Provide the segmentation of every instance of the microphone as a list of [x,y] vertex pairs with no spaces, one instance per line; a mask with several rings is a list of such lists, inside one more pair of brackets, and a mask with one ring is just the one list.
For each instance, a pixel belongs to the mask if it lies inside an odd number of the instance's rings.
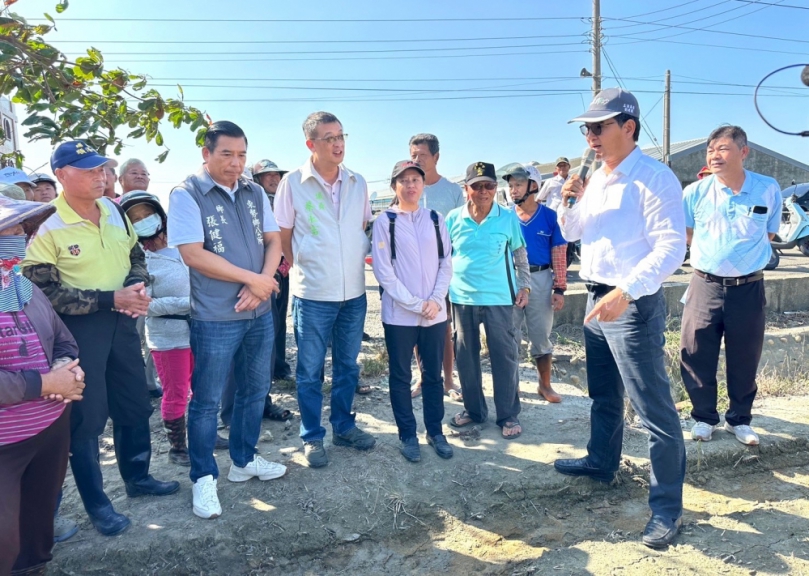
[[[582,155],[582,159],[577,174],[584,185],[587,176],[591,169],[596,157],[596,151],[588,146],[584,151]],[[575,204],[577,198],[571,197],[568,200],[568,206],[571,207]]]
[[808,65],[803,68],[801,75],[801,80],[804,85],[808,87],[809,87],[809,65]]

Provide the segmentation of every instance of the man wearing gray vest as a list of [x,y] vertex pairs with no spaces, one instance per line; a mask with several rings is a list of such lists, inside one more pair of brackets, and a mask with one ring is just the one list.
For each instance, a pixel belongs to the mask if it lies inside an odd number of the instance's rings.
[[221,121],[212,124],[207,131],[202,152],[205,164],[171,192],[169,214],[169,245],[177,247],[190,270],[191,292],[191,347],[195,360],[192,382],[193,397],[189,406],[188,435],[194,514],[202,518],[216,518],[222,513],[217,494],[218,469],[213,454],[216,440],[217,416],[224,386],[234,361],[236,390],[230,433],[230,454],[232,462],[228,477],[232,482],[244,482],[254,477],[265,480],[281,477],[287,469],[282,465],[264,460],[256,451],[265,399],[269,392],[274,331],[271,309],[271,294],[279,288],[273,277],[281,257],[280,235],[269,202],[260,186],[242,177],[246,160],[247,140],[243,131],[231,122]]
[[303,125],[307,148],[313,153],[309,161],[283,178],[277,190],[275,204],[285,257],[290,264],[290,291],[293,297],[292,312],[294,331],[298,349],[296,380],[301,418],[300,432],[307,461],[310,467],[327,466],[328,459],[323,443],[325,429],[321,423],[323,397],[321,375],[328,342],[332,342],[333,368],[330,421],[333,427],[333,444],[363,450],[371,449],[376,442],[373,437],[357,428],[351,406],[359,379],[358,357],[367,305],[365,290],[364,258],[370,248],[364,227],[372,216],[364,178],[343,166],[346,135],[338,118],[328,112],[315,112],[307,117]]

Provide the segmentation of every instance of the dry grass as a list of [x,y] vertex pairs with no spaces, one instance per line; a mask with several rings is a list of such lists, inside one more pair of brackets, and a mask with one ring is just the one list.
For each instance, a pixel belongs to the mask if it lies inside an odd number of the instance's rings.
[[376,378],[384,375],[388,373],[389,359],[386,348],[375,349],[373,353],[366,354],[361,360],[361,376],[368,378]]

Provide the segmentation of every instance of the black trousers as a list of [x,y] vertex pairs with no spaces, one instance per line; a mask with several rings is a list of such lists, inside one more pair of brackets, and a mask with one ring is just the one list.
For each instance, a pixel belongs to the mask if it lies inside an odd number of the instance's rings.
[[53,545],[53,522],[60,490],[66,474],[70,436],[69,431],[71,405],[68,405],[62,415],[46,429],[27,440],[0,447],[0,575],[23,574],[42,566],[52,558],[51,552]]
[[412,374],[411,368],[414,352],[414,346],[418,346],[422,369],[422,390],[424,425],[429,436],[443,435],[442,422],[444,415],[442,370],[444,347],[447,329],[446,322],[441,322],[430,327],[402,326],[383,324],[389,360],[389,388],[391,404],[395,420],[397,424],[400,440],[416,437],[416,420],[413,412],[410,386]]
[[733,426],[750,424],[752,405],[757,392],[756,375],[761,356],[764,336],[766,299],[763,279],[739,286],[727,287],[694,275],[690,283],[682,319],[681,346],[681,374],[693,406],[692,418],[715,426],[720,420],[717,410],[717,370],[721,344],[724,336],[729,407],[725,415],[726,422]]
[[96,438],[102,434],[109,416],[119,426],[138,426],[147,421],[153,411],[148,393],[139,337],[136,328],[136,320],[117,312],[109,311],[100,311],[86,315],[59,315],[79,345],[80,366],[85,372],[85,387],[82,401],[73,403],[71,414],[71,440],[78,441]]
[[290,367],[286,360],[286,326],[289,300],[290,278],[277,275],[279,279],[280,293],[275,296],[274,316],[273,318],[275,329],[275,353],[273,362],[274,366],[273,374],[286,374],[290,373]]

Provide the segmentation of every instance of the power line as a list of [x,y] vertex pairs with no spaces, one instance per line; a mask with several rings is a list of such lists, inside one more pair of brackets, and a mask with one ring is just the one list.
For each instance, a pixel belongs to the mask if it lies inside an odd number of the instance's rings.
[[[722,23],[725,24],[728,22],[752,15],[753,14],[767,8],[766,6],[761,8],[744,13],[731,18],[725,18]],[[680,36],[691,33],[691,30],[659,37],[656,39],[665,39]],[[721,16],[725,16],[730,12],[748,7],[744,5],[727,11]],[[712,25],[702,27],[694,30],[695,31],[707,31]],[[657,32],[655,31],[638,32],[637,34],[644,34],[650,32]],[[712,16],[708,18],[715,17]]]
[[[384,19],[264,19],[260,18],[238,19],[204,18],[124,18],[120,17],[106,18],[58,18],[59,22],[75,21],[90,22],[149,22],[184,23],[188,22],[213,24],[218,25],[222,23],[386,23],[415,22],[419,23],[428,22],[480,22],[503,21],[537,21],[586,20],[588,16],[568,16],[566,17],[506,17],[494,18],[490,17],[468,18],[406,18]],[[31,18],[30,21],[46,22],[45,18]]]
[[[794,42],[804,44],[809,44],[809,40],[805,40],[770,36],[727,31],[715,30],[711,29],[710,32],[713,34],[729,35],[746,38],[754,38],[778,41]],[[655,24],[655,25],[666,28],[672,28],[691,31],[704,31],[704,29],[684,26],[680,25],[660,24]],[[620,18],[604,18],[604,20],[616,21],[635,22],[637,21]],[[645,32],[633,33],[636,34],[641,34]],[[626,35],[630,36],[632,33]]]
[[736,0],[736,1],[749,3],[750,4],[759,4],[772,6],[786,8],[800,9],[805,10],[809,10],[809,7],[805,6],[789,5],[774,3],[763,2],[759,0]]
[[[645,119],[645,115],[640,114],[641,127],[658,149],[663,158],[663,151],[656,137],[650,131],[648,127],[648,123]],[[626,89],[614,65],[605,48],[602,47],[602,51],[605,57],[608,66],[615,76],[619,84],[622,88]]]
[[697,2],[701,0],[691,0],[671,7],[653,11],[634,15],[628,18],[635,18],[649,15],[667,11],[672,10],[691,4],[692,4]]
[[[684,45],[696,46],[704,48],[718,48],[745,51],[750,51],[783,54],[795,55],[795,51],[777,50],[760,48],[711,44],[700,42],[692,42],[651,38],[649,39],[634,39],[634,41],[617,43],[612,45],[618,46],[622,46],[647,42],[657,42]],[[634,37],[617,35],[612,37],[622,39],[624,38],[631,39]]]
[[[571,42],[565,43],[556,42],[552,43],[506,45],[502,46],[476,46],[429,48],[405,48],[370,50],[325,50],[303,51],[260,51],[238,52],[227,52],[227,56],[248,55],[269,55],[350,54],[375,54],[417,52],[443,52],[465,50],[491,50],[508,49],[583,45],[584,42]],[[103,56],[162,56],[166,55],[179,56],[192,55],[203,56],[213,56],[224,55],[221,51],[209,52],[196,51],[186,52],[172,51],[168,52],[105,52]],[[65,53],[72,55],[83,53]]]
[[[678,18],[685,17],[693,18],[694,11],[690,9],[690,11],[679,14],[669,16],[659,19],[641,23],[631,24],[627,24],[613,27],[612,29],[616,29],[635,28],[641,26],[649,26],[658,25],[658,23],[674,20]],[[712,8],[725,4],[732,0],[722,0],[701,9],[701,13]],[[711,18],[718,15],[720,15],[724,12],[719,12],[719,13],[707,16],[704,18]],[[636,16],[629,16],[624,18],[634,19]]]
[[463,58],[473,57],[477,58],[486,57],[496,57],[518,55],[532,55],[561,54],[589,52],[586,48],[579,50],[537,51],[496,53],[490,54],[452,54],[436,56],[429,55],[421,56],[414,55],[410,56],[395,56],[389,57],[371,56],[328,58],[265,58],[253,59],[249,58],[195,59],[184,58],[178,59],[161,59],[115,60],[116,63],[136,64],[153,63],[165,63],[178,62],[182,63],[195,62],[220,63],[235,62],[248,62],[309,61],[327,62],[353,60],[394,60]]
[[411,38],[403,39],[381,39],[371,40],[367,39],[305,40],[59,40],[58,44],[73,43],[80,43],[85,45],[97,43],[118,44],[200,44],[208,45],[213,44],[233,45],[242,44],[321,44],[344,43],[410,43],[471,42],[501,40],[512,40],[581,37],[584,33],[574,34],[539,35],[525,36],[493,37],[458,38],[426,38],[418,39]]

